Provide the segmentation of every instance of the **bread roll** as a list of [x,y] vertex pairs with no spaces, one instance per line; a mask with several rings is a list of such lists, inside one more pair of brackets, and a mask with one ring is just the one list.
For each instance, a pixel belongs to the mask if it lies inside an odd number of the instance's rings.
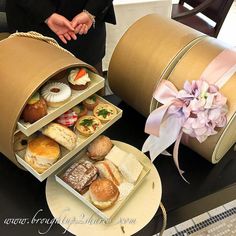
[[111,149],[113,145],[110,139],[110,138],[107,137],[103,135],[98,136],[95,140],[90,143],[88,147],[87,152],[88,157],[89,157],[94,160],[103,160],[106,155],[108,154]]
[[42,133],[47,136],[51,138],[66,148],[71,151],[72,150],[75,148],[77,138],[75,133],[73,132],[68,128],[60,124],[55,123],[51,123],[44,127]]
[[89,189],[91,202],[99,209],[104,210],[102,209],[106,209],[110,207],[115,203],[118,198],[119,194],[119,191],[116,185],[111,181],[107,179],[103,178],[102,179],[98,179],[96,180],[91,184]]
[[58,144],[53,140],[43,135],[40,136],[35,138],[29,141],[27,147],[25,157],[25,161],[34,168],[37,172],[41,174],[42,173],[49,168],[52,164],[56,162],[60,156],[60,148]]

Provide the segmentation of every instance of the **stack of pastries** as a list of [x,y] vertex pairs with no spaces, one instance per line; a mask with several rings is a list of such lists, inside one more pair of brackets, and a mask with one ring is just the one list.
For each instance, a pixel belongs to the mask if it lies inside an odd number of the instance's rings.
[[88,191],[89,200],[100,210],[104,210],[113,206],[119,199],[121,200],[129,194],[132,190],[142,171],[143,167],[137,159],[133,155],[122,150],[115,146],[109,138],[103,135],[101,135],[88,145],[86,154],[87,158],[84,160],[80,160],[67,169],[62,175],[62,179],[69,185],[81,194],[83,194]]

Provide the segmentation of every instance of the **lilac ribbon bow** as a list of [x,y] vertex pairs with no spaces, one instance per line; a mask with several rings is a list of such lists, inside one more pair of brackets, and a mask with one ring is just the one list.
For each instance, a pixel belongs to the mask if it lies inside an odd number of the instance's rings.
[[223,127],[227,124],[227,119],[226,115],[228,111],[227,104],[226,106],[227,99],[219,92],[219,88],[223,87],[236,71],[236,48],[232,49],[226,49],[219,54],[206,68],[203,72],[199,80],[190,82],[186,81],[182,90],[178,91],[174,85],[169,81],[163,80],[154,92],[153,96],[157,101],[163,105],[159,107],[150,114],[147,120],[145,128],[145,132],[150,134],[143,146],[142,151],[145,152],[149,151],[152,162],[160,154],[165,152],[165,151],[171,144],[175,143],[173,153],[174,161],[181,176],[186,182],[188,182],[183,176],[183,171],[180,169],[178,161],[178,151],[180,142],[183,134],[187,134],[190,137],[196,138],[200,142],[204,142],[209,136],[217,133],[216,128]]

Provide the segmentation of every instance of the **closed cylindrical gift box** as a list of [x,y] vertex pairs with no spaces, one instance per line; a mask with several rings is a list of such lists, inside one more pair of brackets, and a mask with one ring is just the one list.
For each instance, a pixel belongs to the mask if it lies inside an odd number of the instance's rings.
[[123,100],[145,116],[148,116],[149,112],[149,108],[154,88],[160,79],[165,79],[186,50],[187,50],[200,40],[204,35],[196,31],[192,30],[188,27],[155,14],[151,14],[144,17],[139,20],[128,29],[119,42],[114,51],[109,67],[108,74],[109,84],[113,92],[122,98]]
[[14,37],[5,39],[0,42],[0,76],[1,80],[0,93],[1,98],[0,103],[1,110],[0,123],[1,142],[0,143],[0,151],[14,163],[18,165],[13,149],[13,138],[17,122],[25,105],[34,92],[38,90],[40,86],[44,84],[48,80],[53,77],[60,76],[66,69],[81,66],[85,67],[95,72],[95,69],[76,58],[68,52],[63,51],[59,48],[44,41],[27,37]]
[[[228,113],[227,114],[227,123],[226,127],[219,129],[217,134],[208,137],[203,143],[199,143],[198,139],[193,138],[189,138],[186,145],[198,153],[212,163],[216,163],[224,156],[231,146],[235,143],[236,139],[236,121],[235,117],[236,113],[236,93],[233,91],[236,87],[236,73],[220,88],[220,92],[227,98]],[[185,81],[199,80],[204,71],[211,62],[222,52],[229,47],[216,39],[208,37],[199,42],[190,49],[185,54],[177,64],[170,75],[167,79],[173,83],[178,90],[182,89]]]
[[[163,80],[169,80],[175,85],[178,90],[182,89],[185,81],[199,80],[202,73],[213,59],[229,46],[222,44],[216,39],[200,35],[194,30],[184,26],[179,23],[169,19],[164,19],[157,15],[150,15],[141,19],[132,26],[130,28],[122,38],[118,44],[113,54],[109,69],[109,81],[113,91],[132,107],[145,116],[148,116],[158,105],[154,99],[153,94],[159,82]],[[236,86],[235,74],[219,91],[228,99],[227,103],[229,110],[227,114],[227,123],[226,127],[218,129],[218,133],[209,137],[202,143],[193,138],[189,138],[186,145],[198,153],[209,161],[215,163],[219,161],[236,141],[236,122],[235,118],[236,104],[236,96],[233,90]]]

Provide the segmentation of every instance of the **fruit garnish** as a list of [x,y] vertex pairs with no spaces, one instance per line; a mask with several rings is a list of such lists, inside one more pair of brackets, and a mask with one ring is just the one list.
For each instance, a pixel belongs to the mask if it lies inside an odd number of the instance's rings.
[[33,95],[28,102],[29,105],[33,105],[34,104],[40,100],[40,94],[37,92],[33,94]]
[[79,70],[74,80],[75,81],[79,79],[87,73],[85,69],[84,70],[83,68]]

